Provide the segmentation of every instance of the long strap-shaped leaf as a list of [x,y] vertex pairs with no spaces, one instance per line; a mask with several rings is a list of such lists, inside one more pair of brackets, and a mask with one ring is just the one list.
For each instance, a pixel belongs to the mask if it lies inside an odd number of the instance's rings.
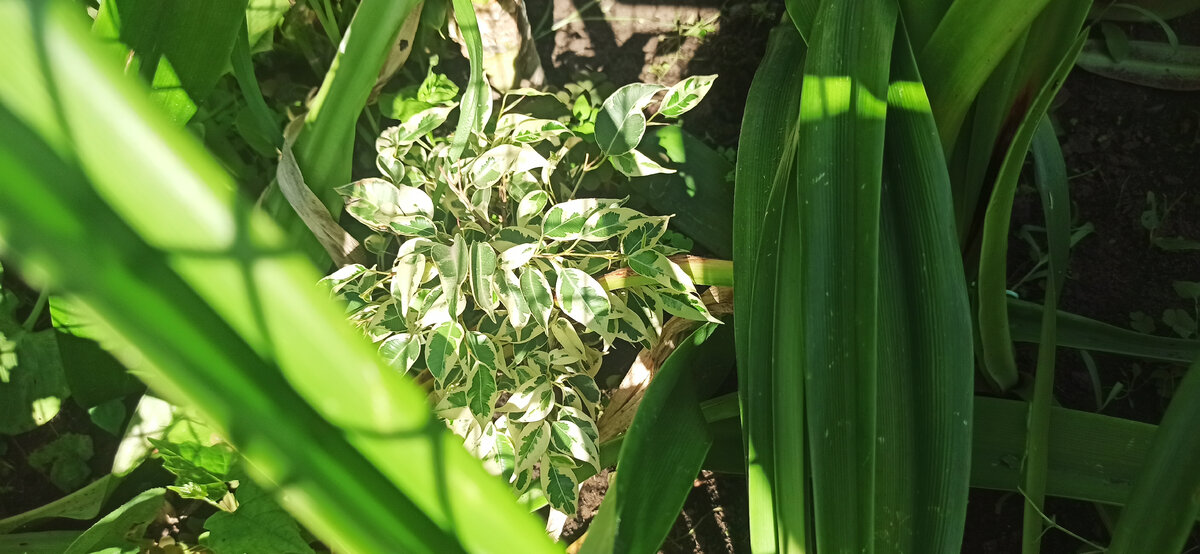
[[[800,251],[784,251],[781,266],[784,275],[794,278],[795,285],[781,291],[780,315],[788,324],[796,320],[803,355],[797,367],[777,358],[775,387],[785,389],[804,383],[816,542],[818,551],[872,553],[875,530],[875,475],[877,380],[880,197],[890,54],[897,20],[897,8],[893,0],[850,2],[828,0],[821,4],[813,24],[801,98],[797,194],[788,200],[798,204]],[[774,432],[777,438],[797,435],[789,419],[779,418]],[[782,493],[797,494],[794,484]]]
[[[286,247],[281,231],[237,194],[231,180],[191,137],[165,120],[139,87],[102,57],[70,2],[27,0],[0,3],[0,43],[8,54],[0,59],[0,104],[8,114],[2,135],[8,148],[45,143],[48,152],[6,154],[6,183],[0,189],[4,242],[30,264],[30,274],[78,295],[153,363],[155,382],[175,399],[197,403],[266,476],[297,492],[285,502],[322,536],[364,547],[394,540],[417,549],[454,549],[454,538],[472,551],[507,551],[516,543],[526,551],[554,551],[534,520],[512,503],[510,492],[434,422],[422,390],[386,367],[315,284],[319,276],[306,259]],[[369,517],[351,506],[361,494],[381,513]],[[361,516],[376,523],[364,526],[349,521]],[[322,430],[317,440],[306,434],[309,427]]]
[[1135,483],[1131,497],[1117,524],[1109,550],[1113,554],[1127,554],[1176,553],[1182,550],[1200,512],[1200,472],[1196,469],[1200,461],[1200,394],[1200,362],[1192,364],[1174,396],[1155,435],[1146,466]]
[[978,328],[985,374],[997,388],[1006,389],[1017,383],[1017,373],[1007,318],[1006,269],[1007,243],[1012,204],[1020,171],[1038,122],[1045,113],[1073,64],[1083,43],[1081,34],[1050,78],[1035,95],[1007,150],[988,203],[984,220],[978,274]]
[[973,389],[971,317],[958,243],[952,232],[954,217],[949,177],[932,113],[905,32],[897,32],[888,97],[886,163],[882,202],[882,232],[880,300],[879,422],[877,460],[876,552],[956,553],[960,551],[968,497]]
[[[590,526],[581,554],[636,553],[650,554],[657,551],[674,523],[713,440],[700,402],[705,384],[727,376],[732,363],[733,332],[728,325],[706,323],[686,336],[662,365],[648,388],[628,432],[624,435],[616,475],[597,517]],[[697,370],[698,366],[707,369],[702,373]]]
[[[803,388],[776,388],[773,383],[775,348],[800,348],[796,340],[775,340],[775,316],[787,309],[776,304],[779,255],[795,247],[796,236],[788,246],[780,242],[781,213],[787,208],[794,219],[795,204],[782,202],[795,183],[794,164],[803,63],[805,50],[801,37],[789,22],[772,31],[767,51],[752,84],[745,109],[736,170],[734,243],[735,299],[735,330],[738,360],[740,405],[747,461],[751,545],[754,552],[787,551],[789,545],[803,550],[806,524],[806,494],[794,492],[777,497],[775,471],[779,458],[775,437],[776,402],[785,404],[799,420],[792,426],[800,432],[779,438],[782,450],[800,453],[783,464],[804,483]],[[792,525],[776,525],[777,516],[786,516]]]
[[1035,164],[1035,180],[1041,197],[1048,239],[1049,269],[1043,311],[1033,395],[1030,405],[1029,427],[1025,459],[1023,464],[1025,505],[1022,535],[1022,550],[1027,554],[1035,554],[1040,551],[1044,525],[1044,498],[1047,484],[1050,412],[1052,406],[1057,342],[1057,300],[1065,280],[1070,237],[1070,204],[1065,161],[1051,122],[1048,116],[1042,115],[1031,146]]
[[[473,137],[487,121],[491,110],[491,98],[487,80],[484,75],[482,40],[472,0],[453,0],[453,12],[460,34],[468,52],[471,73],[460,103],[460,114],[450,150],[451,159],[456,159],[463,153],[468,144],[473,142]],[[522,4],[518,9],[524,9]]]

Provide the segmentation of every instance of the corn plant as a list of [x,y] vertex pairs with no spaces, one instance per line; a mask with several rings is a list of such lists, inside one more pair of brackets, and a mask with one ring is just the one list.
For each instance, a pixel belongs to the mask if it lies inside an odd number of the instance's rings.
[[[622,86],[594,110],[582,89],[558,96],[526,90],[503,97],[492,133],[477,135],[457,158],[453,154],[458,135],[437,133],[455,105],[449,100],[416,112],[400,124],[385,130],[377,142],[378,166],[387,178],[363,179],[337,189],[346,199],[348,213],[376,233],[367,240],[379,254],[377,265],[347,264],[325,279],[335,292],[352,301],[350,319],[379,345],[380,354],[396,369],[431,383],[433,408],[472,451],[523,494],[537,483],[552,508],[574,515],[577,502],[576,466],[587,465],[599,472],[597,419],[601,408],[601,391],[593,379],[605,352],[618,340],[651,346],[661,333],[664,313],[701,321],[711,319],[688,273],[668,257],[682,252],[663,241],[670,217],[643,215],[617,199],[571,198],[584,176],[607,162],[630,178],[667,171],[634,148],[648,124],[641,110],[662,92],[653,117],[674,118],[696,106],[712,82],[712,77],[691,77],[671,88],[641,84]],[[650,282],[608,291],[596,277],[627,267]],[[540,119],[519,112],[526,98],[548,100]],[[571,150],[593,145],[599,159],[572,164]],[[443,78],[431,72],[418,94],[428,101]]]

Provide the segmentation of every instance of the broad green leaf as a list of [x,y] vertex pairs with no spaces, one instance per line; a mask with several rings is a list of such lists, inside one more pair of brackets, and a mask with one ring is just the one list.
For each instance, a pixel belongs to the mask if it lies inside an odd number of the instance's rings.
[[1182,298],[1195,300],[1200,299],[1200,282],[1184,281],[1173,281],[1172,284],[1173,288],[1178,296]]
[[606,325],[609,311],[608,297],[602,286],[586,273],[577,269],[569,268],[564,268],[559,274],[556,290],[559,305],[565,313],[573,319],[586,327],[594,325]]
[[507,365],[502,353],[496,342],[482,332],[470,331],[466,338],[468,350],[475,361],[481,364],[493,373],[497,372],[508,373]]
[[541,324],[544,329],[549,329],[549,320],[554,304],[552,292],[548,281],[543,273],[535,267],[528,266],[522,270],[520,277],[520,285],[523,296],[533,317]]
[[398,258],[393,268],[393,273],[390,283],[390,291],[400,304],[402,315],[407,314],[417,291],[422,283],[426,272],[426,259],[424,255],[413,252]]
[[558,136],[564,133],[570,133],[569,129],[559,121],[543,119],[535,119],[532,118],[523,120],[516,124],[510,135],[515,142],[526,144],[534,144],[542,141],[548,138]]
[[642,111],[657,93],[665,88],[660,85],[633,83],[621,87],[604,101],[595,122],[595,136],[601,151],[610,156],[623,154],[635,148],[641,140],[646,128],[646,119]]
[[514,271],[526,265],[538,251],[540,245],[537,243],[528,243],[515,245],[501,253],[499,261],[499,268],[505,271]]
[[518,330],[524,327],[530,319],[531,312],[521,290],[519,279],[512,270],[502,270],[501,277],[496,283],[499,290],[500,299],[507,312],[509,323]]
[[494,277],[497,266],[497,257],[493,248],[485,242],[477,242],[470,245],[470,268],[469,272],[473,294],[476,305],[489,314],[499,305],[499,298],[495,290]]
[[471,176],[471,185],[477,188],[486,188],[496,183],[502,177],[509,174],[524,172],[543,167],[548,163],[537,151],[530,147],[506,144],[493,147],[475,159],[468,170]]
[[0,539],[9,536],[12,531],[28,523],[50,518],[65,518],[79,520],[90,520],[96,517],[110,494],[123,479],[112,474],[108,474],[78,490],[59,499],[25,512],[0,519]]
[[166,496],[167,490],[163,488],[153,488],[142,492],[110,513],[94,524],[74,541],[63,554],[88,554],[98,552],[111,552],[117,548],[116,552],[137,552],[141,549],[135,538],[143,536],[147,528],[160,514],[167,502]]
[[384,360],[393,368],[403,373],[407,373],[419,357],[421,351],[420,336],[407,333],[397,333],[387,338],[380,344],[379,351]]
[[249,480],[242,480],[235,494],[238,505],[234,512],[218,511],[205,520],[204,527],[210,534],[201,541],[204,546],[216,552],[283,552],[299,554],[312,553],[312,549],[304,539],[296,522],[268,493]]
[[588,241],[603,241],[623,233],[632,225],[645,218],[643,214],[634,209],[617,207],[619,208],[603,208],[589,216],[582,229],[581,238]]
[[462,343],[466,333],[462,326],[456,322],[445,322],[438,327],[429,335],[425,352],[427,365],[431,373],[439,383],[443,382],[448,374],[459,362]]
[[542,458],[541,465],[541,482],[542,488],[551,507],[570,516],[575,514],[577,507],[578,482],[573,472],[569,469],[553,462],[553,458],[548,455]]
[[517,439],[516,450],[516,465],[514,469],[514,474],[531,467],[537,462],[541,460],[549,445],[550,437],[549,423],[543,421],[539,421],[525,425]]
[[539,189],[530,192],[520,199],[517,210],[517,225],[525,225],[535,218],[541,216],[543,210],[549,200],[549,195],[544,191]]
[[555,406],[555,394],[551,384],[540,379],[534,379],[524,385],[516,391],[510,400],[519,415],[516,421],[521,422],[536,422],[544,420],[548,416]]
[[497,388],[494,370],[482,363],[476,362],[475,366],[466,391],[468,407],[477,418],[485,421],[491,418],[496,401],[499,395]]
[[690,277],[676,264],[659,252],[651,248],[646,248],[629,255],[627,259],[630,268],[639,274],[652,279],[656,282],[678,292],[685,293],[696,293],[695,287]]
[[701,76],[690,76],[669,88],[659,107],[658,114],[672,118],[677,117],[694,108],[704,97],[708,93],[717,77],[716,75],[705,75]]
[[10,353],[0,353],[14,362],[9,368],[7,381],[0,380],[0,434],[15,435],[31,430],[48,422],[58,414],[62,404],[70,394],[56,341],[56,333],[52,330],[27,333],[14,323],[14,329],[0,329],[0,348],[8,341],[16,348]]
[[639,177],[656,174],[666,174],[675,173],[676,170],[663,167],[659,164],[636,149],[617,155],[610,156],[609,160],[615,168],[627,177]]
[[698,321],[721,322],[710,314],[702,301],[693,293],[685,293],[666,290],[657,291],[663,309],[673,315],[687,319]]
[[398,146],[408,145],[424,137],[442,125],[448,117],[454,106],[432,106],[410,116],[400,125],[384,129],[379,140]]
[[63,433],[51,441],[30,452],[26,460],[30,466],[43,474],[59,489],[64,492],[74,491],[86,483],[91,473],[88,463],[95,453],[91,436],[77,433]]
[[648,221],[644,221],[633,224],[630,228],[621,238],[621,250],[628,255],[657,244],[667,229],[668,219],[664,218],[652,218]]
[[599,457],[597,449],[593,439],[585,434],[578,424],[573,421],[560,419],[551,423],[552,436],[551,443],[557,451],[568,454],[577,460],[594,466],[598,464]]
[[617,200],[590,198],[582,198],[568,201],[554,205],[546,214],[542,224],[543,235],[547,238],[558,241],[576,240],[581,237],[585,224],[590,216],[601,208],[617,205],[621,202]]
[[462,284],[467,280],[471,261],[468,243],[461,235],[456,235],[450,246],[439,244],[432,245],[430,254],[438,270],[442,290],[451,314],[457,313],[460,301]]
[[346,197],[346,210],[356,219],[371,228],[379,231],[409,229],[432,229],[433,203],[427,194],[420,189],[403,185],[395,185],[382,179],[368,178],[338,188],[337,192]]

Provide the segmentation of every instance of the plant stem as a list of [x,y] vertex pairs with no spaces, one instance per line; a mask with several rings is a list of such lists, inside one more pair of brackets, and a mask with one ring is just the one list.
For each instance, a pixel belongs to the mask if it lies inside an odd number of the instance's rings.
[[44,290],[39,293],[39,296],[29,315],[24,322],[22,326],[26,332],[31,332],[33,328],[40,316],[48,300],[48,292]]

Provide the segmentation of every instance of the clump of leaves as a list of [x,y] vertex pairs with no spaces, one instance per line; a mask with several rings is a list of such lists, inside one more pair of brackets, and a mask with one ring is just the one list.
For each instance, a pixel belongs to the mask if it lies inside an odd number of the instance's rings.
[[[540,488],[553,508],[572,515],[577,507],[576,467],[598,465],[596,421],[601,411],[601,393],[594,379],[604,353],[617,340],[650,345],[658,338],[665,313],[698,320],[711,320],[689,275],[668,257],[682,251],[665,241],[669,217],[645,215],[615,198],[574,198],[586,176],[606,170],[633,177],[670,171],[635,149],[653,119],[673,119],[693,108],[712,85],[711,77],[692,77],[671,88],[639,83],[620,88],[597,107],[593,90],[579,87],[557,95],[525,89],[508,93],[484,133],[465,138],[437,133],[455,105],[443,101],[415,112],[397,126],[385,130],[377,142],[378,166],[385,178],[367,178],[342,187],[348,213],[376,233],[365,242],[377,257],[375,266],[347,265],[325,279],[349,304],[349,318],[379,345],[380,354],[398,371],[411,373],[428,386],[436,412],[492,470],[507,477],[518,494]],[[597,276],[627,267],[653,283],[607,291]],[[452,146],[467,143],[462,155]],[[426,81],[441,82],[432,72]]]
[[28,457],[29,465],[45,474],[54,485],[64,492],[73,491],[86,483],[91,473],[88,463],[94,453],[92,437],[76,433],[65,433],[34,451]]

